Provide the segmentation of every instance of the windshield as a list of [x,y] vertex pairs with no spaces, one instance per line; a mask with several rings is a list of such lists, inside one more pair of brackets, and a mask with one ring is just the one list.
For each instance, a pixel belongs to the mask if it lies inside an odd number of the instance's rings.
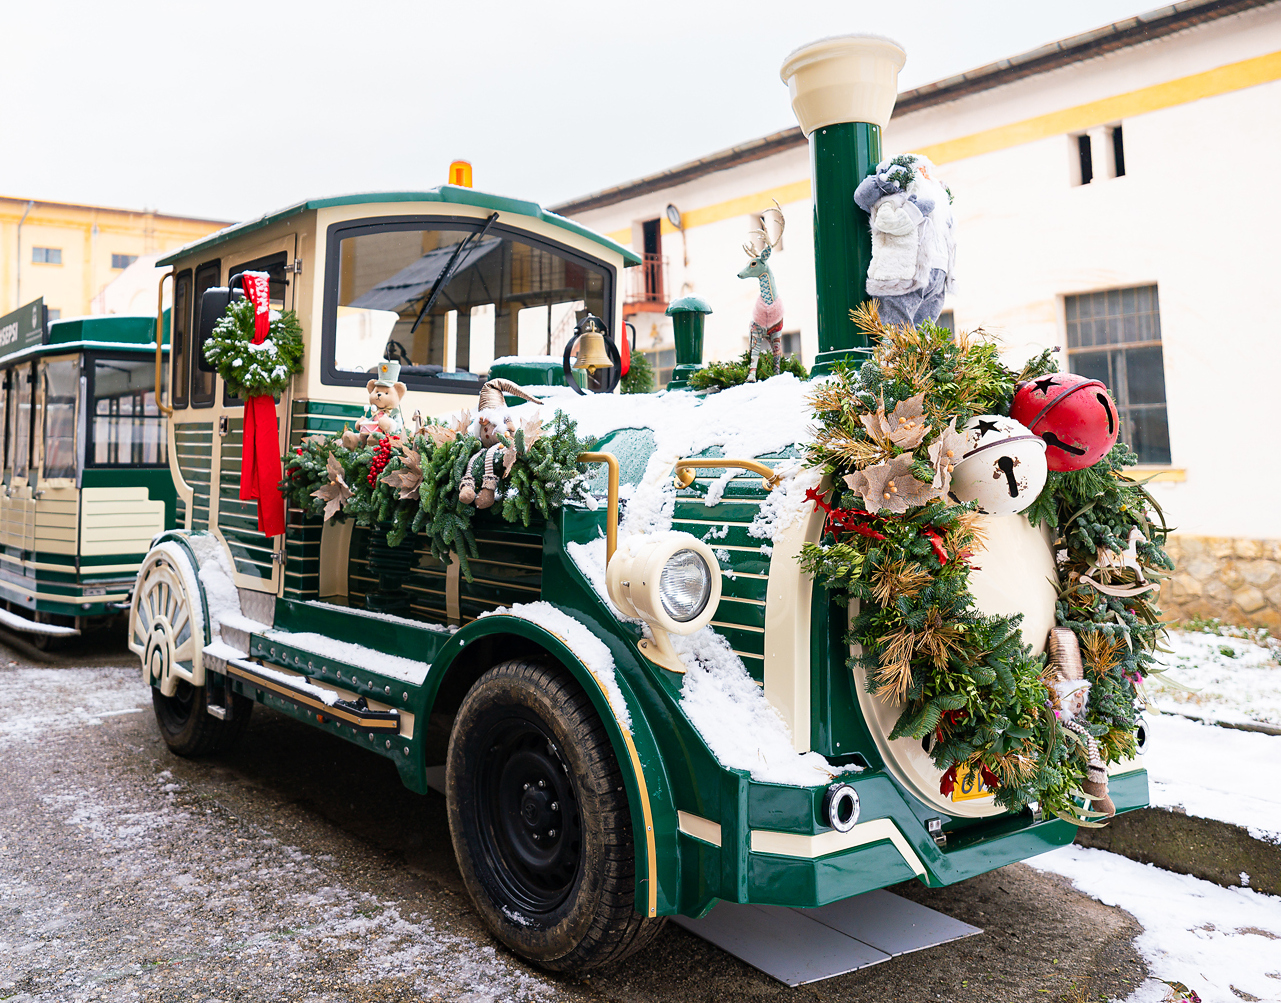
[[474,391],[498,356],[561,355],[578,319],[589,312],[603,318],[611,318],[613,272],[604,265],[525,235],[510,234],[495,225],[482,234],[483,222],[356,224],[331,233],[325,325],[325,383],[363,384],[384,357],[401,362],[401,380],[416,389]]

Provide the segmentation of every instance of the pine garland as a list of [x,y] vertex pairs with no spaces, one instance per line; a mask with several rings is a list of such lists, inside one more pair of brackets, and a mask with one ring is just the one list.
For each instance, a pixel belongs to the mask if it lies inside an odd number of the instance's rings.
[[[459,489],[470,462],[475,483],[481,484],[484,462],[480,440],[473,435],[430,424],[417,433],[387,439],[376,433],[365,438],[348,429],[338,437],[310,436],[287,458],[280,488],[291,506],[327,518],[353,517],[360,526],[388,525],[387,546],[397,547],[409,533],[425,533],[433,556],[447,563],[456,554],[463,574],[471,581],[469,560],[479,554],[472,526],[477,508],[459,499]],[[504,477],[502,461],[495,466],[500,481],[493,511],[507,522],[530,526],[536,515],[545,518],[568,501],[582,496],[585,467],[578,464],[577,455],[591,447],[592,441],[578,439],[575,422],[557,411],[550,428],[539,428],[537,421],[498,435],[500,442],[515,452],[510,472]],[[389,451],[384,466],[371,472]]]
[[[934,496],[897,513],[864,511],[861,493],[843,488],[843,476],[895,460],[926,488],[939,470],[929,447],[979,413],[1008,414],[1017,382],[1055,369],[1048,351],[1016,374],[1001,364],[995,345],[978,333],[957,335],[928,322],[915,329],[881,325],[874,301],[851,314],[877,345],[860,368],[841,368],[810,397],[819,425],[809,458],[838,486],[831,500],[815,494],[828,513],[824,541],[802,547],[801,565],[842,602],[859,601],[847,640],[863,650],[849,665],[865,670],[869,692],[904,703],[890,738],[932,739],[931,758],[944,775],[940,792],[948,795],[961,767],[981,773],[1000,806],[1014,811],[1030,801],[1079,824],[1090,824],[1078,800],[1087,760],[1083,742],[1058,722],[1049,686],[1051,669],[1022,642],[1019,617],[987,616],[978,611],[970,590],[970,555],[982,547],[974,506]],[[1160,548],[1166,529],[1151,495],[1119,471],[1136,458],[1120,445],[1104,461],[1082,472],[1052,475],[1028,516],[1034,524],[1047,521],[1059,536],[1060,595],[1056,621],[1078,633],[1092,684],[1087,720],[1107,763],[1134,754],[1135,687],[1150,666],[1161,626],[1152,591],[1124,599],[1102,594],[1081,578],[1097,563],[1099,550],[1124,553],[1133,527],[1146,536],[1137,553],[1145,569],[1169,569],[1170,562]],[[919,395],[929,433],[901,447],[881,431],[877,419]]]
[[293,375],[302,372],[303,345],[301,328],[294,311],[287,311],[271,319],[268,337],[259,345],[253,345],[255,305],[248,297],[231,303],[214,328],[204,347],[204,359],[217,370],[232,394],[238,397],[274,396],[285,389]]
[[[689,388],[696,390],[721,390],[747,383],[750,370],[750,349],[738,359],[726,362],[712,362],[691,374],[689,378]],[[771,352],[762,352],[758,358],[757,378],[758,382],[783,373],[793,373],[798,379],[805,380],[809,378],[809,371],[792,355],[784,356],[776,363]]]

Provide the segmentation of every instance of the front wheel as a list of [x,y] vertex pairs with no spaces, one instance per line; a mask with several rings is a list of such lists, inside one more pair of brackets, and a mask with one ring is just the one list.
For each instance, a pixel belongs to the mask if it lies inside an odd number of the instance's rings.
[[649,942],[663,922],[642,916],[635,908],[635,861],[631,817],[623,781],[604,726],[584,692],[564,669],[518,659],[490,669],[466,696],[455,721],[448,750],[446,784],[450,832],[462,875],[477,910],[491,931],[513,951],[553,971],[582,971],[624,958]]

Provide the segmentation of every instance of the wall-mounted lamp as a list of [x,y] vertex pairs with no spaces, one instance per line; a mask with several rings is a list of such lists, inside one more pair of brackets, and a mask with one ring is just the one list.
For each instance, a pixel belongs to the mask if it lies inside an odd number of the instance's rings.
[[666,218],[671,225],[680,232],[682,236],[683,258],[684,267],[688,267],[688,255],[685,230],[681,213],[674,204],[668,204],[665,211]]

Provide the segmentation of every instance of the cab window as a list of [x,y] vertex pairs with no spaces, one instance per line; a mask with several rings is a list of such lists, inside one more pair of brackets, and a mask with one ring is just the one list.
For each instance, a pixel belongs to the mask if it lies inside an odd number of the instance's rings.
[[80,358],[44,362],[40,364],[41,386],[44,409],[42,479],[75,478],[77,465],[76,434],[76,403],[80,371]]
[[29,463],[31,419],[31,365],[19,365],[10,370],[10,399],[11,403],[9,445],[12,458],[12,479],[23,479],[28,477]]
[[[269,277],[269,297],[270,307],[273,311],[284,312],[288,279],[286,271],[287,257],[285,252],[278,253],[231,266],[228,271],[228,278],[242,272],[249,271],[266,272]],[[235,396],[224,385],[223,400],[223,407],[241,407],[244,403],[243,399]]]
[[140,358],[121,359],[96,357],[89,368],[89,399],[91,403],[90,439],[86,453],[87,465],[102,467],[167,466],[166,423],[156,404],[154,361]]
[[[213,367],[203,358],[203,343],[193,344],[191,367],[191,405],[197,407],[207,407],[213,404],[216,372]],[[198,316],[201,297],[205,291],[220,285],[221,273],[221,265],[219,259],[200,265],[195,272],[193,292],[193,305]]]
[[497,356],[560,354],[580,317],[588,311],[608,320],[611,316],[614,276],[612,267],[523,233],[494,225],[482,234],[484,221],[454,219],[430,221],[381,221],[377,223],[337,224],[329,230],[326,299],[323,333],[324,383],[362,386],[382,357],[401,362],[401,379],[413,389],[474,393]]
[[172,374],[170,385],[173,389],[172,406],[176,408],[186,407],[188,403],[188,381],[191,353],[191,334],[193,321],[192,284],[192,272],[184,269],[175,279],[172,318],[171,350]]

